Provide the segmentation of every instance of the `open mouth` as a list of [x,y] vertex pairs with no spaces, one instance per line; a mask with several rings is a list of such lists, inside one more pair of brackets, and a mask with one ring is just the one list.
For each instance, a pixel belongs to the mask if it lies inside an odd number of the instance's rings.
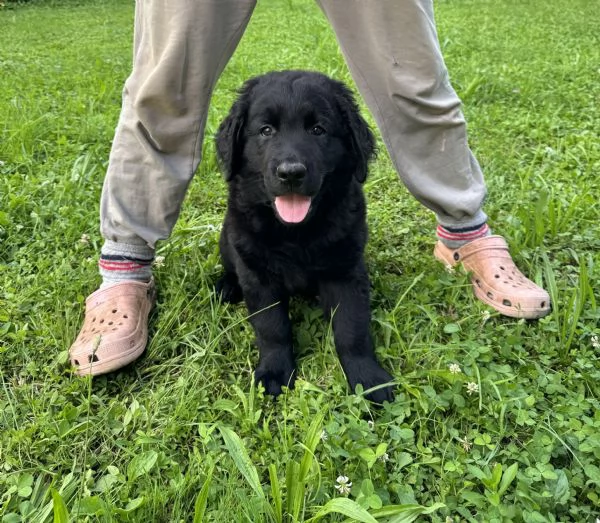
[[286,223],[300,223],[307,217],[311,204],[311,197],[293,193],[287,194],[275,197],[275,207],[278,214],[282,221]]

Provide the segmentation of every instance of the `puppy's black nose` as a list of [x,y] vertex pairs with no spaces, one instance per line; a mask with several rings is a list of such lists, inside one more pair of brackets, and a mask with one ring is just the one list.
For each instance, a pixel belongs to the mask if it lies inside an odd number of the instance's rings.
[[277,177],[282,181],[290,183],[298,183],[302,181],[306,175],[306,166],[299,162],[293,162],[285,161],[278,165],[276,171]]

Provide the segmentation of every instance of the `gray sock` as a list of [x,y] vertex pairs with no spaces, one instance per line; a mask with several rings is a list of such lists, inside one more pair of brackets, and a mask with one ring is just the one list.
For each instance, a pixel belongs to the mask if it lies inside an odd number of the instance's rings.
[[102,288],[124,281],[131,280],[136,281],[147,282],[151,279],[152,273],[152,263],[156,252],[145,244],[141,245],[129,244],[105,240],[99,261],[99,271],[103,279],[101,287]]
[[446,247],[453,249],[457,249],[470,242],[477,239],[488,236],[492,233],[486,222],[473,226],[461,228],[459,227],[449,227],[438,224],[436,233],[439,239]]

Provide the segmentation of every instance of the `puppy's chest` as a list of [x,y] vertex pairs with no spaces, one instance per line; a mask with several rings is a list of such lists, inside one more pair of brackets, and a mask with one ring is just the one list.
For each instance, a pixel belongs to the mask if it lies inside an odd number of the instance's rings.
[[351,270],[356,263],[355,249],[349,250],[338,246],[338,248],[325,248],[317,246],[304,246],[285,242],[280,245],[272,246],[263,251],[263,261],[272,278],[278,280],[291,295],[315,289],[319,281],[336,277]]
[[320,272],[316,262],[317,257],[314,252],[294,245],[282,245],[281,247],[269,249],[265,253],[265,261],[267,269],[273,279],[279,280],[286,290],[292,294],[298,293],[316,285]]

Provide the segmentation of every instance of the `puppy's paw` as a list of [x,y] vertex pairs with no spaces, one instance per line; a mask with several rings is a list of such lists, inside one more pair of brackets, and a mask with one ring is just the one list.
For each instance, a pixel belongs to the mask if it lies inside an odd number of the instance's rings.
[[262,383],[265,389],[266,394],[276,397],[281,394],[283,385],[293,389],[295,378],[295,367],[293,361],[289,361],[285,356],[280,358],[271,358],[267,361],[261,361],[255,371],[255,379],[256,383]]
[[[372,358],[353,358],[345,362],[344,367],[345,373],[353,391],[355,391],[356,385],[360,383],[365,390],[393,381],[393,377],[388,372],[382,368],[376,360]],[[393,401],[394,397],[393,386],[389,385],[369,393],[365,397],[376,404],[381,404],[385,401]]]
[[234,304],[241,302],[243,298],[242,290],[237,280],[236,276],[230,273],[227,273],[219,279],[215,285],[215,290],[217,294],[223,302]]

